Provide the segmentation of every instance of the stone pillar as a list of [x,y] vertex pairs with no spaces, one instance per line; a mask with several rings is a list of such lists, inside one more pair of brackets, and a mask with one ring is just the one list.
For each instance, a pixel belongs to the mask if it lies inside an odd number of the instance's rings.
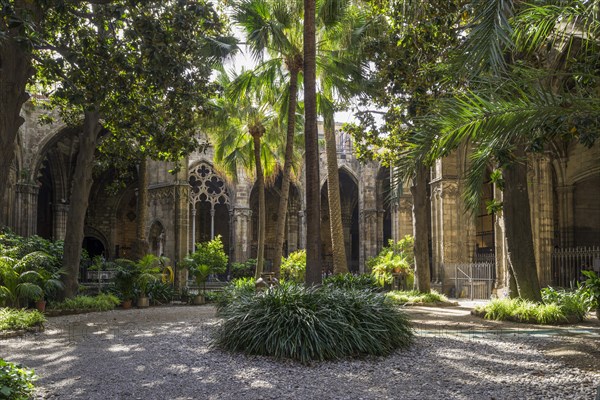
[[17,192],[16,201],[16,214],[17,214],[15,227],[18,234],[22,236],[30,236],[37,233],[37,204],[39,187],[36,185],[20,183],[16,185]]
[[299,240],[299,222],[298,212],[292,210],[288,212],[287,217],[287,248],[289,253],[293,252],[298,250]]
[[[190,219],[189,204],[189,182],[180,178],[174,185],[174,205],[175,210],[174,227],[174,261],[178,264],[186,257],[189,251],[189,223]],[[187,282],[187,270],[177,268],[176,285],[179,289],[183,288]],[[183,177],[187,177],[187,168],[184,168]]]
[[351,233],[352,219],[352,215],[342,214],[342,225],[343,227],[345,251],[346,255],[348,268],[350,269],[352,257],[352,240]]
[[65,240],[67,218],[69,209],[69,204],[55,204],[53,208],[53,240]]
[[365,268],[367,260],[373,257],[377,254],[377,209],[365,209],[360,212],[360,231],[362,235],[360,242],[361,244],[359,259],[359,271],[362,273],[366,272]]
[[234,262],[245,262],[250,256],[250,235],[251,237],[250,223],[252,212],[250,208],[235,208],[233,211],[233,234],[234,242],[233,240],[234,250]]
[[412,208],[412,196],[408,195],[402,195],[399,200],[397,208],[397,215],[395,219],[397,226],[395,240],[398,241],[407,235],[413,235]]
[[557,189],[558,199],[559,221],[560,237],[561,242],[560,244],[562,248],[574,246],[574,204],[573,200],[575,187],[574,185],[558,186]]
[[298,212],[298,218],[299,222],[298,226],[299,240],[299,248],[304,249],[306,248],[306,211],[304,210]]
[[531,170],[531,175],[529,188],[531,212],[532,231],[536,262],[539,282],[542,287],[551,284],[552,280],[551,261],[551,256],[553,248],[553,241],[554,237],[553,214],[552,171],[551,162],[547,156],[539,156],[530,160]]

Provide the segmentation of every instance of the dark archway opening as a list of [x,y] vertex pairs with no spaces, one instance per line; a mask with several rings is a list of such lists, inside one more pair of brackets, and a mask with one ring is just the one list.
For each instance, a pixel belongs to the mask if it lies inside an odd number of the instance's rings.
[[88,254],[91,259],[97,256],[101,256],[102,257],[107,258],[106,250],[104,245],[101,240],[90,236],[85,236],[83,242],[82,247]]

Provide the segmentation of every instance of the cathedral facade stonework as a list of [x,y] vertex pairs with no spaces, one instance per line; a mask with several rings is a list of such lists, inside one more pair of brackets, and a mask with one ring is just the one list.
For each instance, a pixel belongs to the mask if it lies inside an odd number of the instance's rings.
[[[257,233],[257,196],[253,179],[240,169],[237,182],[225,177],[214,163],[211,149],[191,154],[175,174],[169,172],[174,165],[163,162],[150,162],[148,168],[147,218],[145,235],[153,253],[165,255],[175,262],[182,260],[193,248],[193,244],[220,235],[231,261],[242,262],[256,255]],[[600,146],[587,148],[573,142],[555,146],[544,153],[529,157],[529,191],[535,253],[541,285],[553,283],[552,254],[556,249],[583,246],[600,246]],[[40,111],[28,103],[22,111],[26,121],[19,132],[17,154],[7,180],[10,185],[0,216],[0,225],[7,225],[20,235],[38,235],[55,240],[64,239],[72,180],[78,147],[78,130],[59,123],[39,125]],[[461,195],[468,158],[467,150],[461,148],[450,156],[436,162],[431,169],[429,187],[429,230],[432,280],[443,287],[448,284],[443,265],[472,262],[482,259],[495,261],[494,283],[499,289],[508,285],[506,248],[501,214],[488,214],[483,203],[479,210],[472,212],[465,210]],[[340,183],[343,228],[349,266],[352,272],[366,272],[366,260],[375,255],[391,239],[397,240],[412,232],[412,202],[408,185],[390,195],[390,170],[374,162],[361,163],[354,157],[350,137],[340,132],[337,139],[337,155]],[[109,259],[129,256],[136,238],[138,185],[136,177],[127,181],[125,187],[117,192],[108,190],[115,173],[108,171],[95,176],[86,219],[84,246],[91,255],[101,255]],[[304,183],[301,173],[290,188],[284,243],[284,254],[303,248],[306,237]],[[280,178],[266,187],[267,231],[265,254],[268,266],[273,261]],[[331,263],[325,150],[321,149],[321,193],[323,270],[330,270]],[[491,182],[482,189],[484,201],[494,199],[501,201],[502,194]]]

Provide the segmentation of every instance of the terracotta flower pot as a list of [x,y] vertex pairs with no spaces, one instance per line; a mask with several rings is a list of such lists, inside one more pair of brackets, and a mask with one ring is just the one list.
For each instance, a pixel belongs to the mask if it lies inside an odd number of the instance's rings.
[[36,303],[36,309],[41,312],[45,312],[46,305],[46,301],[44,300],[38,300]]
[[137,301],[137,307],[140,308],[145,308],[149,307],[149,298],[147,297],[139,297]]
[[205,297],[203,294],[199,294],[194,297],[193,302],[194,305],[200,305],[205,304]]
[[125,309],[130,309],[132,306],[132,300],[130,299],[128,300],[124,300],[122,303],[122,308]]

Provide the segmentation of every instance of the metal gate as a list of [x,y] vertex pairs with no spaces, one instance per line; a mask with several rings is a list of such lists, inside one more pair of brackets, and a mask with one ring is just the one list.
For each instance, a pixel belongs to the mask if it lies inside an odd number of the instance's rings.
[[462,263],[460,264],[445,264],[444,266],[446,281],[454,282],[455,297],[460,298],[468,298],[472,300],[477,299],[490,299],[495,279],[495,263]]

